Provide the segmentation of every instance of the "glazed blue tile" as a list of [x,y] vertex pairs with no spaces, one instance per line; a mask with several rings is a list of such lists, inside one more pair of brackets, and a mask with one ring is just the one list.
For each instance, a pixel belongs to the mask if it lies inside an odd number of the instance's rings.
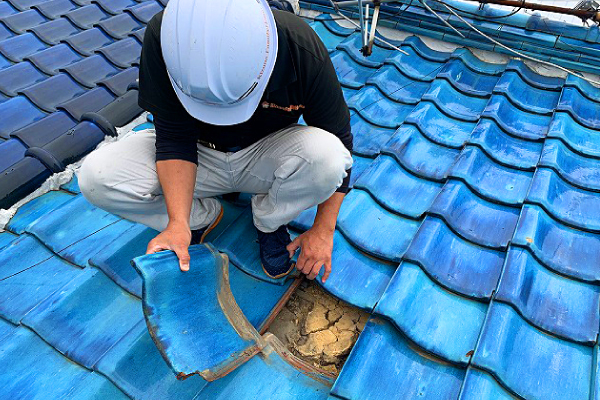
[[465,379],[458,400],[478,400],[482,399],[493,400],[517,400],[514,396],[504,388],[489,374],[476,368],[469,367],[467,371]]
[[482,117],[493,119],[504,131],[513,136],[529,140],[538,140],[543,139],[546,135],[551,118],[550,116],[546,116],[523,111],[511,104],[509,100],[505,97],[500,95],[493,95],[482,114]]
[[10,66],[14,64],[11,62],[6,58],[2,55],[0,53],[0,70],[1,70]]
[[149,333],[145,322],[141,322],[129,332],[112,348],[101,358],[94,368],[113,381],[129,396],[136,399],[175,399],[179,400],[194,399],[207,382],[197,375],[183,381],[178,380],[161,356]]
[[576,87],[585,97],[596,102],[600,102],[600,89],[594,86],[590,83],[574,75],[569,74],[564,85]]
[[89,4],[91,5],[84,6],[70,12],[66,13],[63,17],[68,19],[74,24],[80,28],[85,30],[93,27],[97,23],[106,19],[110,17],[110,15],[103,11],[99,6],[94,4]]
[[66,39],[65,42],[78,52],[85,55],[91,55],[96,50],[112,43],[114,40],[97,28],[93,28],[81,32]]
[[431,85],[427,93],[423,95],[423,100],[427,100],[432,102],[438,106],[443,112],[453,118],[471,122],[477,121],[487,102],[487,99],[474,97],[465,95],[459,92],[455,89],[444,79],[436,79]]
[[74,361],[86,367],[90,368],[129,331],[144,318],[139,300],[123,291],[100,271],[88,267],[59,291],[42,302],[22,319],[22,323],[32,329],[48,343]]
[[444,64],[426,59],[422,57],[410,46],[402,46],[402,50],[409,54],[404,54],[396,51],[385,60],[385,64],[392,65],[396,67],[402,74],[413,80],[425,82],[430,82],[434,80],[437,74],[442,68]]
[[101,28],[109,35],[114,38],[119,39],[125,38],[126,36],[136,30],[141,28],[143,25],[130,15],[125,13],[122,13],[105,20],[98,23],[97,26]]
[[4,18],[4,17],[15,14],[19,11],[12,6],[9,2],[3,2],[1,3],[0,4],[0,18]]
[[599,111],[600,107],[600,103],[589,99],[583,95],[580,91],[573,87],[567,86],[563,89],[559,103],[556,109],[562,111],[566,111],[577,121],[584,126],[591,129],[600,130],[600,115]]
[[[310,24],[311,28],[317,33],[327,49],[330,53],[334,51],[339,43],[346,39],[353,31],[352,29],[344,28],[338,25],[333,21],[329,15],[323,15],[318,16],[314,23]],[[339,28],[332,28],[333,25],[337,26]],[[328,16],[329,20],[326,19]]]
[[15,139],[10,139],[0,144],[0,171],[4,171],[12,165],[21,160],[22,160],[25,154],[26,148],[19,140]]
[[599,327],[600,289],[596,286],[566,278],[549,271],[542,265],[525,249],[513,247],[509,250],[505,266],[495,299],[513,305],[520,314],[533,325],[560,337],[592,346],[597,338]]
[[47,45],[30,32],[13,37],[0,41],[0,53],[8,59],[14,62],[21,62],[26,57],[47,48]]
[[556,47],[564,50],[571,51],[590,55],[596,58],[600,55],[600,48],[596,45],[595,47],[591,44],[581,40],[565,37],[558,37],[556,43]]
[[7,139],[11,133],[32,123],[43,118],[46,114],[33,105],[25,96],[17,96],[0,104],[0,121],[3,121],[0,125],[0,137]]
[[147,0],[137,5],[125,9],[126,12],[130,13],[138,20],[145,24],[149,22],[152,17],[163,9],[162,5],[156,1]]
[[365,57],[360,51],[362,44],[362,38],[360,32],[355,32],[337,46],[337,49],[346,51],[351,58],[358,63],[367,67],[376,68],[380,67],[383,62],[392,52],[392,50],[383,48],[376,44],[373,47],[371,56]]
[[595,193],[575,187],[569,184],[553,171],[545,168],[539,168],[535,173],[529,193],[527,197],[528,202],[540,205],[550,214],[565,224],[570,225],[584,230],[600,232],[600,193]]
[[373,161],[371,158],[363,157],[359,155],[353,155],[353,163],[351,175],[349,184],[351,188],[356,181],[369,166]]
[[55,19],[63,15],[68,12],[74,10],[78,6],[69,0],[51,0],[37,4],[32,8],[34,8],[47,18],[51,19]]
[[91,88],[95,87],[97,82],[102,79],[109,77],[120,71],[111,64],[103,57],[99,55],[95,55],[90,57],[89,57],[61,69],[66,72],[74,79],[82,85]]
[[433,61],[440,63],[445,63],[451,57],[451,53],[447,52],[437,51],[432,49],[428,46],[417,36],[410,36],[403,41],[403,45],[411,46],[420,56],[428,60]]
[[139,125],[133,128],[132,127],[132,131],[137,132],[142,131],[148,129],[155,129],[154,123],[146,122],[144,123]]
[[136,226],[125,232],[115,241],[102,249],[89,259],[90,264],[100,269],[117,284],[129,292],[140,298],[142,297],[142,279],[129,262],[134,258],[145,254],[148,244],[159,232],[141,225],[134,225]]
[[58,44],[62,40],[81,31],[79,29],[65,18],[58,18],[58,19],[44,23],[38,26],[31,28],[30,31],[34,32],[37,36],[45,42],[52,45]]
[[383,259],[395,262],[399,262],[420,224],[417,220],[408,219],[390,212],[381,207],[367,192],[358,189],[354,189],[346,196],[338,217],[338,228],[351,243],[364,252]]
[[65,43],[53,46],[47,49],[26,57],[26,59],[34,64],[39,69],[46,74],[53,75],[57,73],[60,68],[69,65],[82,59],[82,56],[72,49],[67,45]]
[[584,155],[593,157],[600,158],[600,141],[597,140],[598,134],[597,130],[591,129],[577,123],[568,113],[560,112],[556,112],[549,127],[548,138],[560,138],[568,147],[575,151]]
[[0,24],[0,41],[3,40],[7,39],[11,37],[15,36],[15,33],[10,30],[9,28],[2,24]]
[[10,0],[10,4],[17,9],[21,11],[25,11],[31,8],[31,7],[43,2],[43,0]]
[[369,157],[375,157],[379,153],[381,149],[394,133],[395,129],[391,128],[385,128],[371,124],[367,121],[359,114],[352,115],[350,120],[353,137],[353,153]]
[[122,68],[128,68],[134,64],[139,64],[139,58],[141,51],[141,44],[136,40],[132,38],[126,38],[104,47],[98,50],[98,52],[105,56],[108,60],[116,66]]
[[563,78],[543,76],[532,71],[523,61],[515,59],[511,59],[506,68],[511,71],[516,71],[519,75],[521,79],[529,85],[537,88],[555,91],[560,91],[565,81]]
[[[136,258],[134,262],[144,281],[144,312],[155,343],[174,372],[181,376],[197,373],[206,379],[212,380],[242,363],[259,349],[260,337],[241,312],[230,292],[228,274],[230,267],[225,256],[220,256],[213,246],[201,245],[190,249],[191,257],[190,270],[184,274],[180,271],[176,255],[171,252],[163,252]],[[194,304],[202,304],[201,308],[190,306]]]
[[0,252],[4,248],[9,245],[20,237],[16,235],[9,231],[1,231],[0,234]]
[[389,156],[380,155],[356,182],[354,187],[368,192],[382,205],[393,212],[413,218],[420,218],[429,208],[442,187],[441,183],[434,182],[417,177],[409,173],[401,167],[395,159]]
[[431,277],[444,287],[468,297],[485,300],[489,300],[497,285],[504,261],[504,253],[479,246],[465,240],[458,236],[441,220],[431,216],[426,217],[405,254],[404,259],[416,263]]
[[3,319],[0,319],[0,339],[4,340],[5,338],[14,336],[15,333],[18,327],[14,325]]
[[0,280],[2,280],[20,273],[51,258],[54,255],[41,243],[33,237],[29,235],[22,235],[3,249],[0,253]]
[[490,158],[480,149],[474,146],[466,146],[461,153],[451,170],[450,176],[462,180],[474,191],[486,199],[508,205],[517,206],[523,203],[533,176],[533,172],[528,172],[506,167],[496,163]]
[[487,304],[460,296],[445,289],[432,280],[415,264],[405,261],[398,268],[395,274],[374,310],[375,314],[387,317],[392,320],[396,327],[421,348],[437,356],[456,364],[465,365],[469,362],[470,358],[469,352],[474,349],[487,311]]
[[228,255],[230,263],[234,265],[250,275],[256,278],[264,281],[281,285],[285,283],[285,279],[279,279],[275,280],[267,277],[262,268],[260,260],[256,229],[253,223],[253,219],[250,210],[246,210],[218,237],[211,242],[222,252]]
[[28,62],[22,62],[0,71],[0,91],[1,91],[8,96],[16,96],[18,90],[34,84],[43,80],[48,77],[43,74],[30,63]]
[[126,8],[138,4],[133,0],[95,0],[95,3],[111,14],[115,15],[120,13]]
[[[465,66],[472,71],[479,74],[499,77],[505,70],[508,64],[486,62],[477,57],[469,49],[462,47],[455,50],[451,55],[452,58],[460,59]],[[487,82],[486,87],[491,83],[490,77],[480,77],[479,80]]]
[[[78,392],[87,385],[92,386],[89,380],[92,373],[67,359],[28,329],[20,327],[14,330],[10,337],[0,345],[0,383],[3,389],[3,394],[13,399],[23,399],[40,400],[52,398],[68,399],[73,392]],[[117,393],[113,391],[111,399],[122,400],[124,396],[119,397]]]
[[539,260],[548,268],[559,273],[579,280],[596,282],[600,282],[600,272],[596,267],[597,260],[600,259],[600,235],[568,227],[556,221],[538,206],[526,205],[523,209],[512,243],[529,249],[535,257]]
[[348,102],[349,107],[357,110],[361,117],[371,123],[384,128],[396,129],[403,123],[405,118],[415,106],[396,102],[388,98],[383,94],[374,86],[368,85],[363,88],[352,97]]
[[56,106],[81,95],[85,93],[85,89],[78,84],[66,74],[58,74],[47,79],[41,82],[21,90],[20,93],[25,96],[38,107],[48,112],[53,112],[57,110]]
[[562,141],[554,139],[546,139],[539,165],[553,169],[564,179],[576,186],[595,191],[600,191],[600,160],[583,156],[570,150]]
[[36,10],[31,9],[12,15],[8,16],[2,19],[2,23],[9,27],[13,31],[19,34],[23,34],[28,29],[41,24],[47,21],[45,17]]
[[67,191],[74,194],[79,194],[81,193],[80,188],[78,183],[78,179],[77,175],[74,174],[72,178],[66,183],[61,185],[60,188],[62,190]]
[[485,97],[489,96],[494,88],[498,79],[498,77],[491,75],[485,75],[473,71],[464,65],[458,57],[445,64],[436,77],[446,79],[458,90],[470,96]]
[[83,196],[79,195],[49,213],[42,216],[25,229],[28,233],[32,233],[50,248],[57,253],[77,242],[84,239],[109,225],[116,223],[120,218],[95,207],[85,200]]
[[530,85],[521,79],[520,75],[512,71],[507,71],[500,79],[494,89],[494,93],[503,94],[520,108],[529,112],[545,115],[551,115],[558,102],[560,95],[560,91],[552,91],[536,88]]
[[429,212],[444,219],[451,228],[462,237],[470,241],[483,246],[496,249],[505,249],[513,234],[519,215],[519,209],[505,206],[486,201],[476,195],[460,181],[448,181],[434,202]]
[[518,38],[523,39],[530,42],[538,43],[545,46],[549,47],[553,47],[557,40],[556,36],[552,34],[543,32],[527,30],[521,28],[503,24],[499,29],[499,31],[503,37]]
[[138,80],[139,71],[138,67],[132,67],[125,70],[105,79],[99,81],[97,86],[104,86],[117,96],[122,96],[127,92],[129,85],[136,82],[137,78]]
[[225,377],[210,383],[204,388],[198,397],[200,399],[223,400],[235,398],[253,400],[267,399],[280,400],[293,400],[301,398],[308,400],[324,400],[328,397],[328,393],[333,379],[328,376],[312,371],[311,367],[298,365],[298,361],[272,334],[265,339],[271,343],[261,354],[250,359],[247,363],[233,371]]
[[396,132],[382,150],[382,154],[390,155],[396,158],[403,167],[414,174],[431,180],[442,181],[446,178],[451,167],[454,163],[459,154],[459,150],[455,149],[451,149],[437,144],[424,137],[415,126],[409,125],[403,125]]
[[111,382],[103,376],[95,372],[93,372],[88,374],[83,383],[75,387],[68,399],[75,399],[98,400],[109,399],[122,400],[126,400],[129,398]]
[[526,170],[534,170],[539,160],[542,151],[543,143],[516,138],[505,133],[494,120],[485,119],[481,119],[474,129],[469,139],[469,143],[479,146],[485,153],[499,164]]
[[427,136],[427,138],[436,143],[447,147],[460,149],[469,137],[475,125],[475,123],[449,118],[445,115],[432,102],[422,102],[417,105],[406,119],[405,124],[409,123],[415,125],[419,128],[420,132]]
[[[38,264],[12,276],[0,280],[0,316],[10,321],[15,324],[19,324],[22,318],[38,304],[46,298],[62,288],[66,284],[76,277],[81,271],[77,268],[60,259],[59,257],[54,256]],[[21,249],[7,249],[7,251],[16,251]]]
[[351,98],[356,94],[358,90],[356,89],[349,88],[345,86],[342,86],[342,92],[345,100],[347,101]]
[[429,87],[429,82],[424,82],[411,79],[399,71],[395,66],[386,64],[379,69],[367,79],[367,84],[376,86],[380,91],[393,100],[407,104],[417,104]]
[[494,302],[491,307],[476,350],[472,359],[473,365],[488,371],[495,375],[502,383],[523,398],[534,399],[587,399],[589,395],[592,369],[592,348],[559,339],[541,332],[522,319],[510,306]]
[[[101,87],[97,87],[94,89],[90,90],[78,97],[70,100],[61,104],[58,108],[67,111],[75,120],[80,120],[84,113],[89,112],[96,112],[108,105],[116,98],[108,89]],[[91,130],[96,131],[97,127],[94,125]],[[96,145],[103,139],[102,138],[96,142]],[[95,146],[89,149],[91,151]],[[96,136],[95,131],[93,136]]]
[[25,157],[20,161],[13,165],[0,176],[0,208],[8,209],[18,201],[36,189],[51,175],[51,171],[44,166],[41,162],[31,157]]
[[413,399],[416,395],[423,399],[456,399],[466,372],[445,362],[440,362],[430,355],[420,352],[418,348],[410,343],[389,323],[379,318],[371,318],[357,341],[332,389],[332,394],[341,398],[367,400],[382,399]]
[[84,267],[88,264],[88,260],[95,255],[106,246],[111,246],[113,242],[118,242],[122,240],[122,236],[139,225],[126,220],[120,220],[94,233],[89,236],[82,239],[59,251],[58,254],[63,258],[76,265]]

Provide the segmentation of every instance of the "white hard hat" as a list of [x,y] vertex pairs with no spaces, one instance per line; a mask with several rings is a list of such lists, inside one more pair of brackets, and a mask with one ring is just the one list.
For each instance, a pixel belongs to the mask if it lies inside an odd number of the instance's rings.
[[190,115],[199,120],[214,125],[233,125],[247,121],[257,108],[267,85],[275,64],[278,39],[274,17],[266,0],[170,0],[164,12],[161,29],[161,47],[168,74],[177,97]]

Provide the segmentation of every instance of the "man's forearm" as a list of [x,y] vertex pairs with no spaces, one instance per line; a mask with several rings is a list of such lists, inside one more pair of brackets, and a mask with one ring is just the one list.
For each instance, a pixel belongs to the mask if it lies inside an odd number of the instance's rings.
[[192,162],[181,160],[163,160],[156,162],[158,177],[161,185],[165,200],[170,224],[186,225],[189,229],[191,208],[196,177],[197,166]]
[[337,217],[342,203],[346,194],[340,192],[336,192],[328,199],[319,205],[313,226],[313,229],[328,231],[332,233],[335,229]]

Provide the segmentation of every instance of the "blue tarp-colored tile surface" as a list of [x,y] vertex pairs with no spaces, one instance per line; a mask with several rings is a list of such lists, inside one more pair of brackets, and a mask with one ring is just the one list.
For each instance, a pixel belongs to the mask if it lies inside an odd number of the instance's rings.
[[[382,25],[460,45],[454,51],[435,50],[415,34],[393,43],[408,54],[377,43],[371,58],[360,54],[360,33],[341,26],[326,13],[309,22],[328,48],[350,108],[355,141],[352,189],[342,205],[334,238],[333,273],[323,287],[335,296],[372,314],[335,383],[305,371],[266,334],[257,343],[238,336],[225,317],[216,317],[222,306],[218,300],[219,274],[203,274],[204,285],[184,281],[171,254],[138,259],[143,278],[129,261],[142,255],[155,231],[95,208],[81,196],[76,179],[23,205],[0,234],[0,398],[154,399],[384,399],[598,399],[599,388],[600,268],[600,89],[574,76],[543,76],[518,59],[499,64],[484,61],[464,45],[504,53],[501,47],[487,44],[444,9],[438,11],[469,36],[464,41],[420,6],[408,0],[398,16],[385,4]],[[96,111],[123,94],[136,77],[145,23],[165,2],[125,0],[12,0],[0,2],[0,176],[1,208],[23,197],[56,171],[46,153],[67,164],[88,153],[105,136],[101,126],[80,119],[85,112]],[[230,291],[251,326],[259,331],[292,282],[274,282],[262,275],[248,203],[224,201],[225,217],[209,238],[215,249],[228,255]],[[588,73],[600,72],[598,28],[581,28],[520,14],[501,20],[475,22],[479,29],[524,51]],[[238,368],[212,383],[195,374],[180,382],[173,371],[218,370],[228,364]],[[316,213],[311,208],[291,223],[294,235],[309,229]],[[191,321],[202,328],[198,339],[187,342],[175,332]],[[158,338],[145,322],[142,297],[152,302],[150,324],[159,320]],[[301,6],[328,12],[328,1],[314,0]],[[462,4],[473,12],[498,16],[495,10]],[[224,362],[231,353],[244,358],[244,362]],[[153,126],[151,116],[136,134]]]

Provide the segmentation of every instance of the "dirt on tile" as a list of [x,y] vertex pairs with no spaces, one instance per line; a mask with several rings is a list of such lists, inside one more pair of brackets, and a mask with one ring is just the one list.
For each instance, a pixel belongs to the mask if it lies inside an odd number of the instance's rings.
[[338,374],[350,351],[354,345],[368,318],[369,314],[337,299],[326,292],[314,282],[305,280],[300,285],[270,327],[269,331],[276,335],[288,348],[292,353],[317,367],[331,373]]

